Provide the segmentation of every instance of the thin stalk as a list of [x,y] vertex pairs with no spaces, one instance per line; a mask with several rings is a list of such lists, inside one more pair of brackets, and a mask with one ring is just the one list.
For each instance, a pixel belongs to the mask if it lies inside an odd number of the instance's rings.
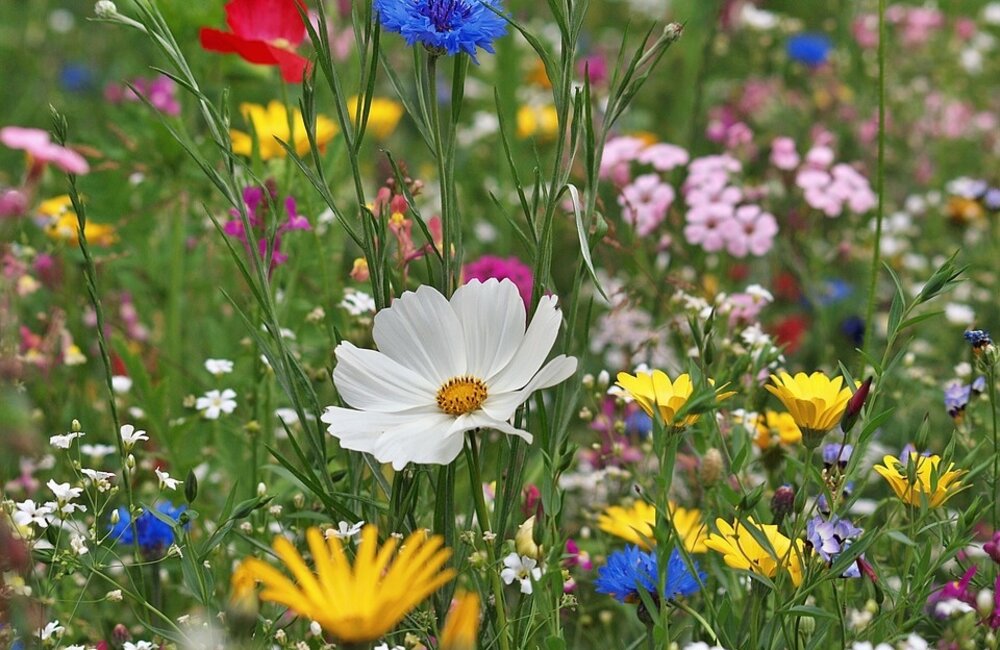
[[[465,449],[470,475],[471,486],[475,502],[475,508],[480,527],[484,533],[491,530],[490,519],[483,492],[479,453],[474,431],[467,435],[467,442]],[[488,541],[485,545],[487,553],[491,585],[495,602],[494,610],[497,616],[497,634],[501,650],[510,650],[507,616],[503,588],[499,573],[496,569],[496,555],[495,546],[492,541]]]
[[[885,79],[886,37],[885,22],[886,0],[879,0],[878,15],[879,31],[878,54],[878,93],[879,97],[878,112],[878,141],[876,191],[878,196],[876,218],[876,228],[874,238],[874,247],[871,267],[863,346],[867,352],[871,349],[873,338],[873,322],[876,298],[877,279],[881,261],[881,240],[884,212],[885,112]],[[864,358],[861,362],[863,371]]]
[[427,60],[427,97],[431,116],[433,141],[437,166],[441,206],[443,270],[442,289],[445,296],[450,296],[455,286],[453,261],[451,253],[455,227],[449,178],[447,159],[444,146],[439,104],[436,91],[437,83],[437,66],[438,56],[431,54]]
[[[1000,433],[998,433],[998,426],[996,386],[996,365],[990,365],[987,374],[989,389],[989,399],[991,415],[992,429],[993,453],[992,493],[997,496],[1000,485],[1000,443]],[[993,502],[992,523],[994,532],[1000,529],[1000,500],[995,498]]]

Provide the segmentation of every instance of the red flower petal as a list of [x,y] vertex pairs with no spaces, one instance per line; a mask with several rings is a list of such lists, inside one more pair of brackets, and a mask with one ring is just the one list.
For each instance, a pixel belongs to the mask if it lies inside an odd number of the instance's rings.
[[304,72],[308,69],[309,63],[307,59],[293,52],[270,45],[262,41],[246,39],[234,34],[204,27],[200,32],[201,45],[205,50],[217,52],[237,54],[250,63],[266,65],[276,65],[280,67],[284,81],[291,83],[301,82]]
[[300,0],[232,0],[225,5],[226,21],[235,34],[248,40],[271,42],[282,40],[294,48],[304,40],[306,30],[296,4],[304,8]]

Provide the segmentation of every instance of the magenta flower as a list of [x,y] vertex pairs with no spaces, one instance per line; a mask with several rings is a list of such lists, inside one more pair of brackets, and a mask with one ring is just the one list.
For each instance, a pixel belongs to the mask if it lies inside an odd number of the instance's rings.
[[675,198],[675,193],[672,187],[662,181],[658,174],[647,174],[638,177],[633,182],[622,189],[618,202],[623,208],[623,220],[635,227],[637,234],[641,236],[648,236],[664,219]]
[[139,102],[141,97],[145,98],[155,109],[167,115],[178,116],[182,110],[176,94],[177,84],[168,76],[161,74],[153,78],[138,77],[132,80],[131,84],[134,89],[124,86],[112,84],[105,88],[105,98],[112,103],[131,102]]
[[65,172],[79,175],[86,174],[89,170],[89,166],[85,159],[75,151],[52,142],[48,132],[39,129],[9,126],[0,129],[0,142],[9,148],[23,150],[27,152],[32,160],[42,163],[52,163]]
[[[277,192],[273,183],[268,181],[265,188],[257,187],[249,187],[244,190],[243,197],[247,207],[249,224],[254,231],[253,236],[257,238],[258,250],[261,256],[266,258],[270,254],[271,259],[270,270],[288,261],[288,255],[281,251],[282,238],[285,233],[295,230],[307,230],[311,228],[307,218],[298,213],[295,199],[290,196],[284,199],[286,218],[277,228],[270,246],[267,237],[262,235],[266,232],[272,202],[277,203]],[[223,231],[228,235],[241,241],[245,246],[249,247],[249,238],[237,210],[231,210],[232,218],[224,224]],[[264,196],[265,189],[270,196],[270,201]]]
[[533,284],[533,274],[531,268],[515,257],[503,258],[487,255],[467,264],[463,268],[464,283],[474,280],[486,281],[491,278],[495,278],[499,280],[508,279],[514,283],[526,308],[530,307]]

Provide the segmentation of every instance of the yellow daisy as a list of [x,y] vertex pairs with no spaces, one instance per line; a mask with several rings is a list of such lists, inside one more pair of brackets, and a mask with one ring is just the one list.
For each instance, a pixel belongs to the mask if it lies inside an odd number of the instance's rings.
[[[654,528],[656,520],[656,508],[645,501],[638,500],[629,507],[617,506],[609,506],[598,518],[598,525],[601,530],[635,544],[646,550],[650,549],[654,543]],[[707,553],[705,542],[707,538],[707,528],[702,521],[700,511],[696,509],[686,509],[671,503],[670,510],[674,525],[688,553]]]
[[821,372],[817,371],[810,375],[799,373],[793,376],[785,372],[770,376],[774,385],[765,385],[766,389],[777,397],[788,410],[794,421],[801,430],[804,442],[809,448],[815,448],[826,433],[838,424],[853,393],[850,388],[843,387],[843,377],[831,379]]
[[908,475],[908,466],[894,456],[886,455],[883,459],[884,465],[875,465],[874,470],[882,476],[900,499],[914,506],[920,506],[925,499],[930,507],[938,507],[963,488],[960,479],[967,471],[954,469],[954,464],[950,462],[945,470],[940,467],[941,459],[938,455],[925,456],[912,452],[909,459],[914,469],[913,476]]
[[[289,118],[286,105],[273,99],[266,107],[251,103],[242,103],[239,109],[256,134],[260,155],[263,160],[286,157],[286,151],[276,138],[292,146],[297,154],[302,156],[309,152],[310,147],[301,111],[294,109],[292,116],[293,136],[289,132]],[[315,128],[317,145],[322,149],[336,135],[338,128],[331,120],[321,115],[317,115]],[[253,138],[251,134],[231,129],[230,134],[234,153],[245,156],[253,155]]]
[[477,643],[478,631],[480,623],[480,598],[475,592],[460,592],[456,597],[455,601],[445,620],[444,625],[441,630],[439,646],[442,650],[475,650]]
[[[78,217],[73,208],[71,198],[67,195],[61,195],[42,202],[38,208],[38,213],[49,220],[44,226],[46,234],[52,239],[75,245],[79,244],[79,226]],[[100,246],[109,246],[119,241],[114,226],[94,222],[88,219],[84,231],[88,244]]]
[[552,140],[558,133],[558,114],[556,108],[552,105],[523,105],[518,109],[516,117],[517,131],[517,137],[521,139],[536,137],[541,140]]
[[246,558],[234,574],[234,592],[245,592],[247,579],[251,577],[263,584],[260,599],[284,605],[304,618],[316,621],[342,643],[366,643],[380,638],[395,627],[404,616],[456,575],[455,569],[443,567],[451,555],[451,549],[442,548],[443,538],[439,536],[428,537],[423,531],[410,534],[396,554],[397,539],[391,538],[379,549],[377,527],[369,525],[363,528],[353,567],[345,554],[340,540],[334,535],[326,541],[317,527],[307,530],[307,540],[316,570],[311,571],[290,541],[280,536],[273,541],[273,549],[294,577],[294,581],[272,566],[256,558]]
[[754,441],[761,450],[768,449],[775,441],[774,439],[776,435],[779,443],[786,445],[793,445],[802,441],[802,433],[791,414],[784,412],[780,413],[772,410],[767,410],[763,417],[759,417],[756,428],[757,432]]
[[[370,106],[366,132],[379,140],[383,140],[389,137],[396,129],[404,113],[404,107],[400,102],[385,98],[373,97]],[[350,98],[347,103],[347,107],[352,120],[356,120],[357,96]]]
[[761,545],[747,527],[738,520],[732,524],[720,518],[715,522],[720,533],[711,533],[705,543],[706,547],[722,554],[724,562],[731,568],[746,570],[771,578],[775,577],[779,569],[788,572],[794,585],[798,586],[802,580],[802,570],[800,558],[805,555],[804,542],[796,539],[793,547],[792,540],[780,533],[776,525],[761,525],[751,518],[747,521],[768,540],[772,549],[770,550]]
[[[677,414],[683,407],[694,391],[694,386],[689,375],[685,372],[672,381],[662,370],[653,370],[652,373],[639,372],[634,376],[621,371],[617,376],[617,385],[624,389],[649,416],[654,418],[654,406],[658,411],[665,425],[680,429],[695,423],[699,418],[698,414],[688,415],[679,423],[675,422]],[[720,401],[730,397],[734,392],[718,392],[722,389],[716,389],[716,399]],[[710,378],[709,383],[715,384]]]

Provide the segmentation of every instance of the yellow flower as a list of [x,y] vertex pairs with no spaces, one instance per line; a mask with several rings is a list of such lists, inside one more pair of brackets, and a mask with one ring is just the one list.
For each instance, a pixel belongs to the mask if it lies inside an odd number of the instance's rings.
[[552,105],[537,106],[533,105],[524,105],[519,108],[516,116],[517,130],[517,137],[521,139],[536,137],[543,140],[550,140],[556,137],[558,130],[558,114],[556,108]]
[[[404,112],[404,106],[399,102],[386,98],[372,97],[367,124],[367,132],[377,139],[382,140],[386,139],[395,131]],[[356,111],[358,96],[348,99],[347,107],[352,120],[356,120]]]
[[397,539],[391,538],[379,549],[377,527],[368,524],[361,532],[361,541],[352,567],[336,535],[325,541],[318,527],[307,530],[307,540],[316,569],[315,573],[310,570],[298,552],[286,538],[279,536],[274,540],[273,549],[295,578],[294,582],[272,566],[256,558],[246,558],[233,576],[245,581],[248,575],[264,585],[260,599],[284,605],[304,618],[316,621],[328,632],[344,643],[364,643],[378,639],[395,627],[405,615],[456,575],[455,569],[443,569],[452,552],[442,547],[443,538],[439,536],[428,537],[423,531],[411,534],[396,554]]
[[455,601],[445,620],[440,636],[440,642],[439,647],[443,650],[472,650],[476,648],[480,618],[480,598],[475,592],[460,592],[456,597]]
[[985,216],[985,211],[982,205],[976,200],[957,196],[949,197],[946,207],[946,213],[953,222],[959,225],[966,224],[981,219]]
[[788,410],[794,421],[802,431],[805,443],[812,448],[818,445],[823,435],[838,424],[853,393],[849,388],[843,387],[843,377],[837,377],[832,380],[823,373],[818,371],[810,375],[799,373],[793,377],[786,372],[770,376],[774,385],[766,385],[765,388],[779,399]]
[[900,499],[914,506],[920,506],[925,498],[930,507],[938,507],[963,488],[959,479],[967,472],[963,470],[954,470],[951,462],[943,472],[940,466],[941,459],[938,455],[925,456],[912,452],[909,459],[914,469],[914,476],[908,475],[908,466],[892,455],[886,455],[883,459],[884,464],[873,467],[887,482]]
[[757,434],[754,440],[755,444],[762,450],[769,448],[773,443],[775,433],[782,445],[794,445],[802,441],[802,433],[791,414],[784,412],[780,413],[769,409],[763,417],[759,418],[757,424]]
[[[648,550],[654,543],[654,528],[656,521],[656,508],[645,501],[638,500],[631,507],[609,506],[598,518],[598,526],[602,530]],[[705,543],[707,536],[707,529],[702,521],[699,509],[686,509],[671,503],[670,510],[674,525],[686,550],[690,553],[707,553]]]
[[[286,151],[275,138],[277,138],[293,147],[296,153],[301,156],[309,152],[310,146],[301,111],[295,108],[292,115],[294,137],[289,136],[289,119],[286,105],[273,99],[266,107],[258,104],[246,103],[240,104],[240,111],[256,133],[261,159],[266,160],[286,157]],[[316,143],[322,150],[338,132],[337,126],[329,119],[317,114],[316,121]],[[253,138],[251,134],[235,130],[230,131],[234,154],[248,156],[252,155],[253,147]]]
[[804,545],[802,540],[795,540],[794,546],[791,540],[780,533],[776,525],[762,525],[749,518],[748,523],[769,541],[771,549],[764,548],[747,528],[738,519],[734,525],[720,518],[715,523],[720,533],[711,533],[705,543],[706,547],[722,554],[725,562],[729,567],[753,572],[773,579],[780,568],[788,572],[794,585],[798,586],[802,580],[802,570],[800,557],[804,556]]
[[[61,195],[42,202],[39,206],[38,211],[41,215],[48,218],[48,222],[45,226],[45,232],[51,239],[75,245],[79,244],[79,224],[77,215],[73,209],[71,198],[67,195]],[[84,232],[89,245],[109,246],[119,240],[113,226],[94,222],[88,219]]]
[[[621,371],[617,376],[617,385],[624,389],[650,417],[655,417],[653,410],[656,406],[665,425],[681,428],[691,425],[699,419],[699,414],[689,415],[680,423],[675,423],[676,414],[680,411],[694,391],[694,387],[688,374],[682,374],[672,381],[663,371],[653,369],[653,373],[639,372],[634,376]],[[715,396],[719,402],[734,394],[733,392],[720,393],[718,388]],[[710,378],[709,383],[715,384]]]

